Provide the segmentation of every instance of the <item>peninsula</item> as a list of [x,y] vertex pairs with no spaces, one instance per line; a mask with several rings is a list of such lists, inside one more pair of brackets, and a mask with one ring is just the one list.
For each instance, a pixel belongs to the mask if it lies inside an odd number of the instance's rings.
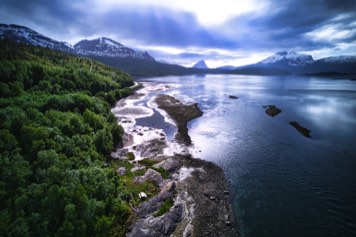
[[[191,140],[188,134],[187,122],[204,114],[196,104],[186,104],[169,95],[163,93],[172,87],[169,85],[144,83],[145,87],[139,90],[133,95],[121,100],[112,111],[123,125],[128,140],[122,147],[112,154],[113,159],[127,159],[128,154],[133,154],[131,171],[135,175],[134,182],[138,183],[151,182],[158,188],[156,192],[149,195],[132,207],[135,213],[135,217],[131,225],[128,236],[155,236],[159,235],[168,236],[237,236],[236,223],[229,200],[229,193],[225,176],[223,170],[214,164],[191,156],[189,152]],[[165,118],[177,127],[177,132],[173,140],[168,140],[164,131],[160,129],[135,125],[135,118],[150,115],[149,109],[161,111]],[[141,102],[151,91],[160,92],[148,103],[149,107],[143,106]],[[123,167],[118,167],[118,170],[123,170]],[[141,170],[137,174],[135,170]]]

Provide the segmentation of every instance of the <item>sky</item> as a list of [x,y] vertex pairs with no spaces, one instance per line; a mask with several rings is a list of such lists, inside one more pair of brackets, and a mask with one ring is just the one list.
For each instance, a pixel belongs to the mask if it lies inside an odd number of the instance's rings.
[[257,62],[279,51],[285,50],[311,54],[316,59],[329,56],[348,55],[356,55],[356,0],[171,0],[167,1],[151,0],[0,0],[0,23],[23,25],[49,37],[61,41],[65,41],[74,44],[83,39],[92,39],[103,36],[110,38],[130,48],[146,51],[157,60],[187,66],[191,66],[199,60],[205,60],[208,66],[212,68],[225,65],[239,66]]

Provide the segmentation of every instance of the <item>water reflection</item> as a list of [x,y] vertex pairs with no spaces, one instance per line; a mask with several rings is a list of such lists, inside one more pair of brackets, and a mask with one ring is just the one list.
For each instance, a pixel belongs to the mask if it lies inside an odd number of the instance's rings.
[[[240,221],[242,236],[356,236],[356,179],[356,147],[354,143],[356,139],[356,82],[345,80],[336,80],[308,77],[279,77],[208,75],[203,78],[187,76],[179,77],[153,78],[152,81],[166,81],[170,83],[178,83],[184,85],[173,92],[177,95],[186,95],[198,103],[204,114],[201,118],[194,120],[189,124],[191,137],[197,149],[197,156],[218,163],[225,170],[232,191],[236,214]],[[294,120],[312,130],[312,138],[308,139],[300,135],[288,122]],[[273,104],[282,109],[282,113],[273,118],[266,115],[261,105]],[[240,99],[230,100],[225,94],[237,95]]]
[[345,127],[349,127],[356,123],[356,119],[355,115],[356,109],[356,100],[350,100],[342,99],[339,97],[333,97],[317,96],[313,95],[311,96],[307,96],[307,100],[305,108],[306,115],[316,122],[315,123],[319,124],[325,128],[323,129],[327,129],[327,127],[334,127],[339,125],[343,125]]

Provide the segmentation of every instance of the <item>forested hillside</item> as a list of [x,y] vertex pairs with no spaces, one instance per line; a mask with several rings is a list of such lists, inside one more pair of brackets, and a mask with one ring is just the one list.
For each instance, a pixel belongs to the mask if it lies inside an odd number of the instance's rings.
[[130,210],[127,196],[129,191],[124,182],[118,177],[115,166],[111,165],[108,155],[120,141],[123,131],[110,111],[110,107],[119,99],[131,93],[129,88],[133,83],[132,78],[126,73],[113,69],[91,60],[48,49],[20,44],[8,41],[0,41],[0,172],[0,236],[104,236],[123,235]]

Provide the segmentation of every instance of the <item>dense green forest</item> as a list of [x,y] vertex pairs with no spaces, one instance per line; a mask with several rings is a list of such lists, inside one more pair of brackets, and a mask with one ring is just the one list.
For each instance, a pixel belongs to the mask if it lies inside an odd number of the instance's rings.
[[[0,41],[0,171],[0,236],[123,236],[130,213],[129,203],[133,192],[139,192],[140,187],[132,187],[129,176],[120,178],[117,174],[117,164],[109,159],[109,154],[120,141],[123,131],[110,111],[110,107],[119,99],[132,93],[129,88],[133,83],[132,78],[126,73],[109,67],[91,60],[48,49],[5,41]],[[121,165],[129,166],[129,162]]]

